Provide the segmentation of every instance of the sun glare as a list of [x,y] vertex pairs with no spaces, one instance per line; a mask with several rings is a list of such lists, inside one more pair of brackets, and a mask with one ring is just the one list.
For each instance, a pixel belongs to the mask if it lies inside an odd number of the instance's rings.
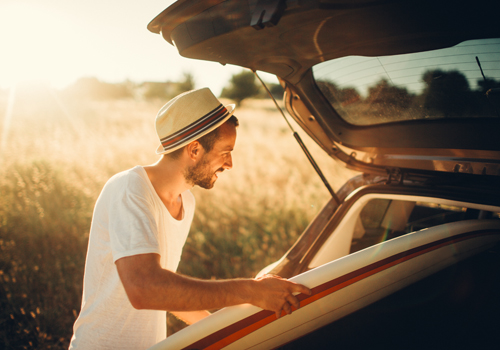
[[44,8],[33,3],[29,4],[18,2],[11,2],[0,6],[0,42],[2,54],[0,69],[0,87],[9,87],[26,81],[39,80],[48,81],[52,86],[61,87],[70,83],[75,77],[74,71],[75,57],[79,50],[75,41],[75,31],[83,31],[72,20],[62,13]]

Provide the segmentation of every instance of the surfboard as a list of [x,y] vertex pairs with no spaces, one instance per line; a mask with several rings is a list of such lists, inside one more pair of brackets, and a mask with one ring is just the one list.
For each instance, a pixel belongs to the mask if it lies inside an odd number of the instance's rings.
[[301,306],[290,315],[283,314],[279,319],[272,312],[247,304],[225,308],[198,322],[178,332],[150,348],[150,350],[193,349],[273,349],[300,337],[341,318],[389,295],[417,281],[473,255],[488,249],[500,240],[500,220],[468,220],[436,226],[407,234],[389,241],[378,244],[328,263],[291,278],[292,281],[303,284],[312,289],[312,296],[298,294]]

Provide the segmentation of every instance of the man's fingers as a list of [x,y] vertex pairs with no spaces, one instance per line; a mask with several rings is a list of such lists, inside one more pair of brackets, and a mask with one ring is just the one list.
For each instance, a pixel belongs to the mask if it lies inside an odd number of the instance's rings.
[[290,295],[286,297],[287,302],[291,305],[295,307],[297,309],[299,309],[300,305],[300,303],[297,297],[293,296],[294,295]]
[[293,290],[295,292],[299,292],[307,295],[311,295],[312,293],[312,291],[307,287],[303,285],[299,284],[295,284]]
[[[263,301],[253,304],[265,309],[274,311],[278,320],[284,312],[287,314],[291,314],[293,309],[300,309],[300,302],[296,295],[301,293],[307,295],[311,295],[312,291],[308,287],[280,277],[279,276],[266,275],[256,278],[256,280],[260,285],[258,296],[259,294],[258,300]],[[279,311],[276,307],[280,307]]]
[[292,313],[292,310],[290,304],[287,302],[285,302],[283,306],[283,311],[285,311],[288,315]]

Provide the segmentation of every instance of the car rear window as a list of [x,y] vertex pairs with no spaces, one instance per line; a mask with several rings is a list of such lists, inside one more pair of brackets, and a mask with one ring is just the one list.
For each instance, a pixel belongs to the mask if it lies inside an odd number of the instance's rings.
[[370,125],[411,120],[454,118],[499,117],[500,109],[500,39],[468,40],[450,48],[408,54],[376,57],[351,56],[328,61],[315,65],[312,69],[317,86],[340,116],[348,123],[356,125]]

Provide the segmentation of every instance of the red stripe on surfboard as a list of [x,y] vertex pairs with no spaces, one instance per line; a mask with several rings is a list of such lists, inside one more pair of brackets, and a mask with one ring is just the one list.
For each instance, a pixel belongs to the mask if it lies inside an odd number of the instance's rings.
[[[300,302],[300,306],[303,307],[328,295],[375,274],[409,260],[416,257],[451,244],[480,236],[500,233],[498,230],[482,230],[458,235],[423,245],[392,256],[371,264],[352,272],[329,281],[312,289],[312,294],[309,296],[302,294],[296,295]],[[220,349],[242,338],[276,320],[276,316],[273,311],[263,310],[207,336],[182,349],[204,349],[211,350]],[[285,312],[280,316],[286,316]],[[297,310],[292,306],[293,311]]]

